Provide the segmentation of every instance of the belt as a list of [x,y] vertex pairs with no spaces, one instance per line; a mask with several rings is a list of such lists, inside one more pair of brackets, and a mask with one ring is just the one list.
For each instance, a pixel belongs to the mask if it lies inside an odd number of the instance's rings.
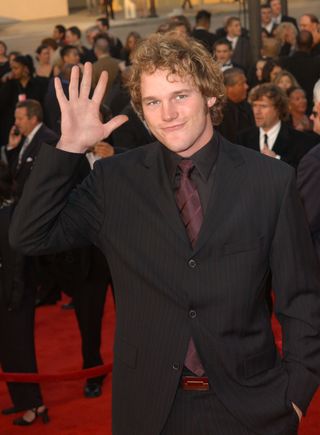
[[210,390],[208,377],[198,377],[186,376],[182,376],[181,379],[180,386],[183,390],[190,391],[206,391]]

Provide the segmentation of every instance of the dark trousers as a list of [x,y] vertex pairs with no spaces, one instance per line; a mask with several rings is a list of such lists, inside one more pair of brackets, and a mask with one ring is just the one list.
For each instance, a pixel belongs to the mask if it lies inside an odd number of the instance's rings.
[[[82,343],[82,349],[83,367],[84,369],[102,365],[103,361],[100,350],[101,344],[101,333],[105,302],[108,285],[111,284],[111,277],[107,263],[101,253],[96,249],[93,250],[92,266],[89,275],[74,293],[73,300],[75,307],[75,311],[78,324],[80,331]],[[103,383],[104,376],[88,379],[88,383]]]
[[[35,288],[26,288],[24,297],[20,307],[12,311],[8,311],[6,302],[0,298],[0,362],[4,372],[21,373],[37,373],[37,367],[34,340],[34,314]],[[19,383],[9,382],[8,387],[10,396],[15,407],[22,410],[30,409],[42,405],[43,403],[39,384],[27,383]]]
[[[257,434],[246,427],[227,410],[217,397],[213,391],[185,391],[179,388],[176,395],[172,408],[166,423],[160,435],[253,435]],[[297,435],[298,416],[292,415],[292,426],[282,434],[276,435]]]

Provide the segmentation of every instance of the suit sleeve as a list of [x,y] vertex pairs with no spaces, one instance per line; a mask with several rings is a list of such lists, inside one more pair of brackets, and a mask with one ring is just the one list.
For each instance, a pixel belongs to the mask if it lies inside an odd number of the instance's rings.
[[320,175],[320,160],[315,155],[308,153],[301,161],[298,168],[297,177],[298,186],[307,217],[307,218],[312,234],[320,232],[320,204],[319,197]]
[[319,384],[320,366],[320,278],[319,269],[303,208],[297,190],[294,174],[292,174],[283,194],[281,207],[272,243],[270,260],[273,280],[273,288],[275,292],[275,309],[276,315],[282,326],[283,342],[283,362],[289,377],[287,400],[296,403],[304,414]]
[[78,173],[83,162],[84,155],[65,152],[48,145],[43,145],[33,169],[24,189],[23,194],[15,210],[12,220],[9,233],[10,243],[17,250],[28,255],[39,255],[53,253],[91,244],[97,244],[104,214],[104,204],[103,185],[101,178],[100,165],[96,163],[95,168],[81,184],[76,187],[78,180]]

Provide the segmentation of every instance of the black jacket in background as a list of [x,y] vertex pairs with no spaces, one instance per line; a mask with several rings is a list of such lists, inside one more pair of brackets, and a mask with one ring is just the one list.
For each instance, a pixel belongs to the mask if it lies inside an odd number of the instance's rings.
[[[295,130],[282,121],[280,130],[272,150],[281,157],[281,160],[296,168],[300,160],[317,142],[315,137],[306,133]],[[247,130],[241,131],[237,136],[236,143],[260,152],[259,127],[254,127]]]

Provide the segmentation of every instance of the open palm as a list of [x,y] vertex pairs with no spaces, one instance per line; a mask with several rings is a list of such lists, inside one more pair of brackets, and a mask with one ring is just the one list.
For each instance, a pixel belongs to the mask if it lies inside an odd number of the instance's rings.
[[76,65],[72,69],[69,90],[69,101],[65,95],[59,79],[55,77],[55,87],[57,97],[61,111],[61,137],[57,147],[70,152],[83,153],[98,142],[110,135],[114,129],[126,122],[127,117],[123,115],[118,115],[105,124],[101,122],[99,111],[100,105],[105,92],[108,78],[106,71],[103,71],[91,99],[89,97],[91,88],[92,70],[92,64],[87,62],[84,67],[84,72],[79,91],[79,69]]

